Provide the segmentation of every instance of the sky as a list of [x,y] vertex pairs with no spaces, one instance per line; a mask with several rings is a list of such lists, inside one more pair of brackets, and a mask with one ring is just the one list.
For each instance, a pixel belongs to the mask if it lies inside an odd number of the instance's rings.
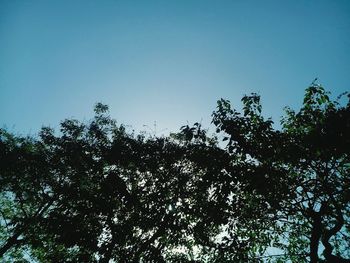
[[178,130],[180,126],[199,121],[208,127],[217,100],[221,98],[229,99],[235,108],[241,108],[240,98],[244,95],[256,91],[262,98],[264,115],[278,122],[285,106],[300,107],[305,89],[317,77],[320,83],[335,96],[349,90],[350,76],[350,1],[330,0],[257,1],[247,0],[161,0],[135,1],[103,0],[62,0],[58,1],[42,0],[0,0],[0,126],[21,134],[36,134],[43,125],[59,130],[59,122],[69,117],[87,121],[93,117],[94,103],[101,102],[109,105],[111,116],[121,123],[139,130],[146,130],[158,134]]

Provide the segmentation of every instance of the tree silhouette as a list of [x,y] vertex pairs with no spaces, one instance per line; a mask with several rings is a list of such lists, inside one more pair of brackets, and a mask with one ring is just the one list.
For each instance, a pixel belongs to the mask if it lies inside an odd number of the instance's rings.
[[[59,134],[47,127],[42,129],[38,137],[22,137],[0,129],[0,257],[3,262],[287,262],[349,262],[350,233],[350,191],[349,162],[350,104],[331,101],[322,87],[314,84],[306,90],[303,106],[298,113],[288,108],[280,129],[274,129],[272,119],[265,120],[261,113],[260,97],[255,94],[243,97],[243,113],[233,110],[228,100],[220,100],[212,120],[223,142],[209,136],[199,123],[181,128],[180,132],[161,137],[130,133],[108,116],[108,106],[96,103],[94,119],[84,123],[71,119],[63,121]],[[280,249],[281,255],[275,256],[267,254],[272,246]],[[219,146],[226,142],[226,147]]]
[[[265,120],[261,114],[260,98],[255,94],[243,98],[243,115],[231,109],[229,102],[224,100],[219,101],[217,110],[213,115],[213,121],[220,131],[225,132],[228,136],[229,142],[227,146],[229,152],[236,157],[240,156],[242,166],[246,166],[250,172],[244,173],[239,180],[242,185],[241,190],[249,201],[248,205],[242,206],[241,212],[244,219],[237,222],[239,230],[237,234],[250,242],[252,246],[263,252],[269,245],[281,248],[285,255],[276,261],[284,262],[289,259],[295,262],[320,262],[320,254],[325,262],[350,262],[342,257],[349,257],[350,237],[349,229],[350,197],[349,173],[350,165],[349,155],[350,145],[350,102],[343,106],[336,101],[331,101],[327,93],[321,86],[314,84],[306,90],[302,109],[298,113],[286,107],[286,115],[282,120],[282,130],[273,129],[271,119]],[[258,207],[264,211],[259,220],[249,217],[251,206]],[[320,242],[324,248],[321,254]],[[263,235],[257,241],[255,237]]]

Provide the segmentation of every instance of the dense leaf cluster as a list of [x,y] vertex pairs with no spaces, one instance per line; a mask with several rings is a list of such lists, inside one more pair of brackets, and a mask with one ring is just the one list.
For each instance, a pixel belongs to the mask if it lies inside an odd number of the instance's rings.
[[242,98],[243,112],[232,109],[229,100],[220,100],[212,118],[220,140],[215,136],[209,136],[199,123],[182,127],[181,131],[164,138],[130,132],[109,117],[107,105],[96,104],[94,118],[86,123],[71,119],[62,122],[60,132],[56,133],[51,128],[43,128],[37,137],[25,137],[12,134],[4,129],[0,129],[0,256],[3,262],[249,262],[349,262],[350,255],[350,102],[332,101],[321,86],[313,84],[306,92],[302,108],[297,113],[288,107],[279,129],[274,128],[272,120],[263,118],[260,98],[256,93]]

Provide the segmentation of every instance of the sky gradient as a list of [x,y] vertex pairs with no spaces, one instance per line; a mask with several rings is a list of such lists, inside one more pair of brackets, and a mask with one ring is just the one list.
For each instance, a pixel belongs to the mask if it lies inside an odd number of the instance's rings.
[[34,1],[0,0],[0,126],[24,134],[35,134],[43,124],[58,129],[60,120],[71,117],[86,121],[93,116],[93,106],[97,101],[110,105],[111,116],[119,122],[140,129],[153,130],[153,123],[157,122],[157,133],[177,130],[181,125],[202,120],[205,127],[209,125],[211,112],[215,109],[216,101],[221,97],[231,100],[234,106],[240,107],[240,99],[245,94],[256,92],[262,96],[264,114],[278,120],[284,106],[299,107],[302,101],[304,90],[316,76],[325,88],[336,95],[349,89],[350,77],[350,1],[300,1],[214,1],[201,0],[123,1],[92,1],[86,0]]

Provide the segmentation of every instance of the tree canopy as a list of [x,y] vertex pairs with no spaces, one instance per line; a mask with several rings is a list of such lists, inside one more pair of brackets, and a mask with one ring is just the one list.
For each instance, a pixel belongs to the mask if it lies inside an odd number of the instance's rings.
[[62,121],[59,133],[45,126],[37,136],[19,136],[4,129],[0,129],[0,258],[5,262],[217,262],[350,262],[350,96],[344,93],[335,100],[331,100],[328,93],[319,85],[312,84],[306,91],[302,107],[297,112],[287,107],[280,126],[275,127],[272,120],[264,118],[259,96],[255,94],[243,96],[243,111],[234,110],[229,101],[221,99],[211,118],[218,135],[209,136],[200,124],[183,126],[179,132],[164,136],[137,134],[116,123],[108,114],[108,107],[100,103],[96,104],[94,118],[86,122],[70,119]]

